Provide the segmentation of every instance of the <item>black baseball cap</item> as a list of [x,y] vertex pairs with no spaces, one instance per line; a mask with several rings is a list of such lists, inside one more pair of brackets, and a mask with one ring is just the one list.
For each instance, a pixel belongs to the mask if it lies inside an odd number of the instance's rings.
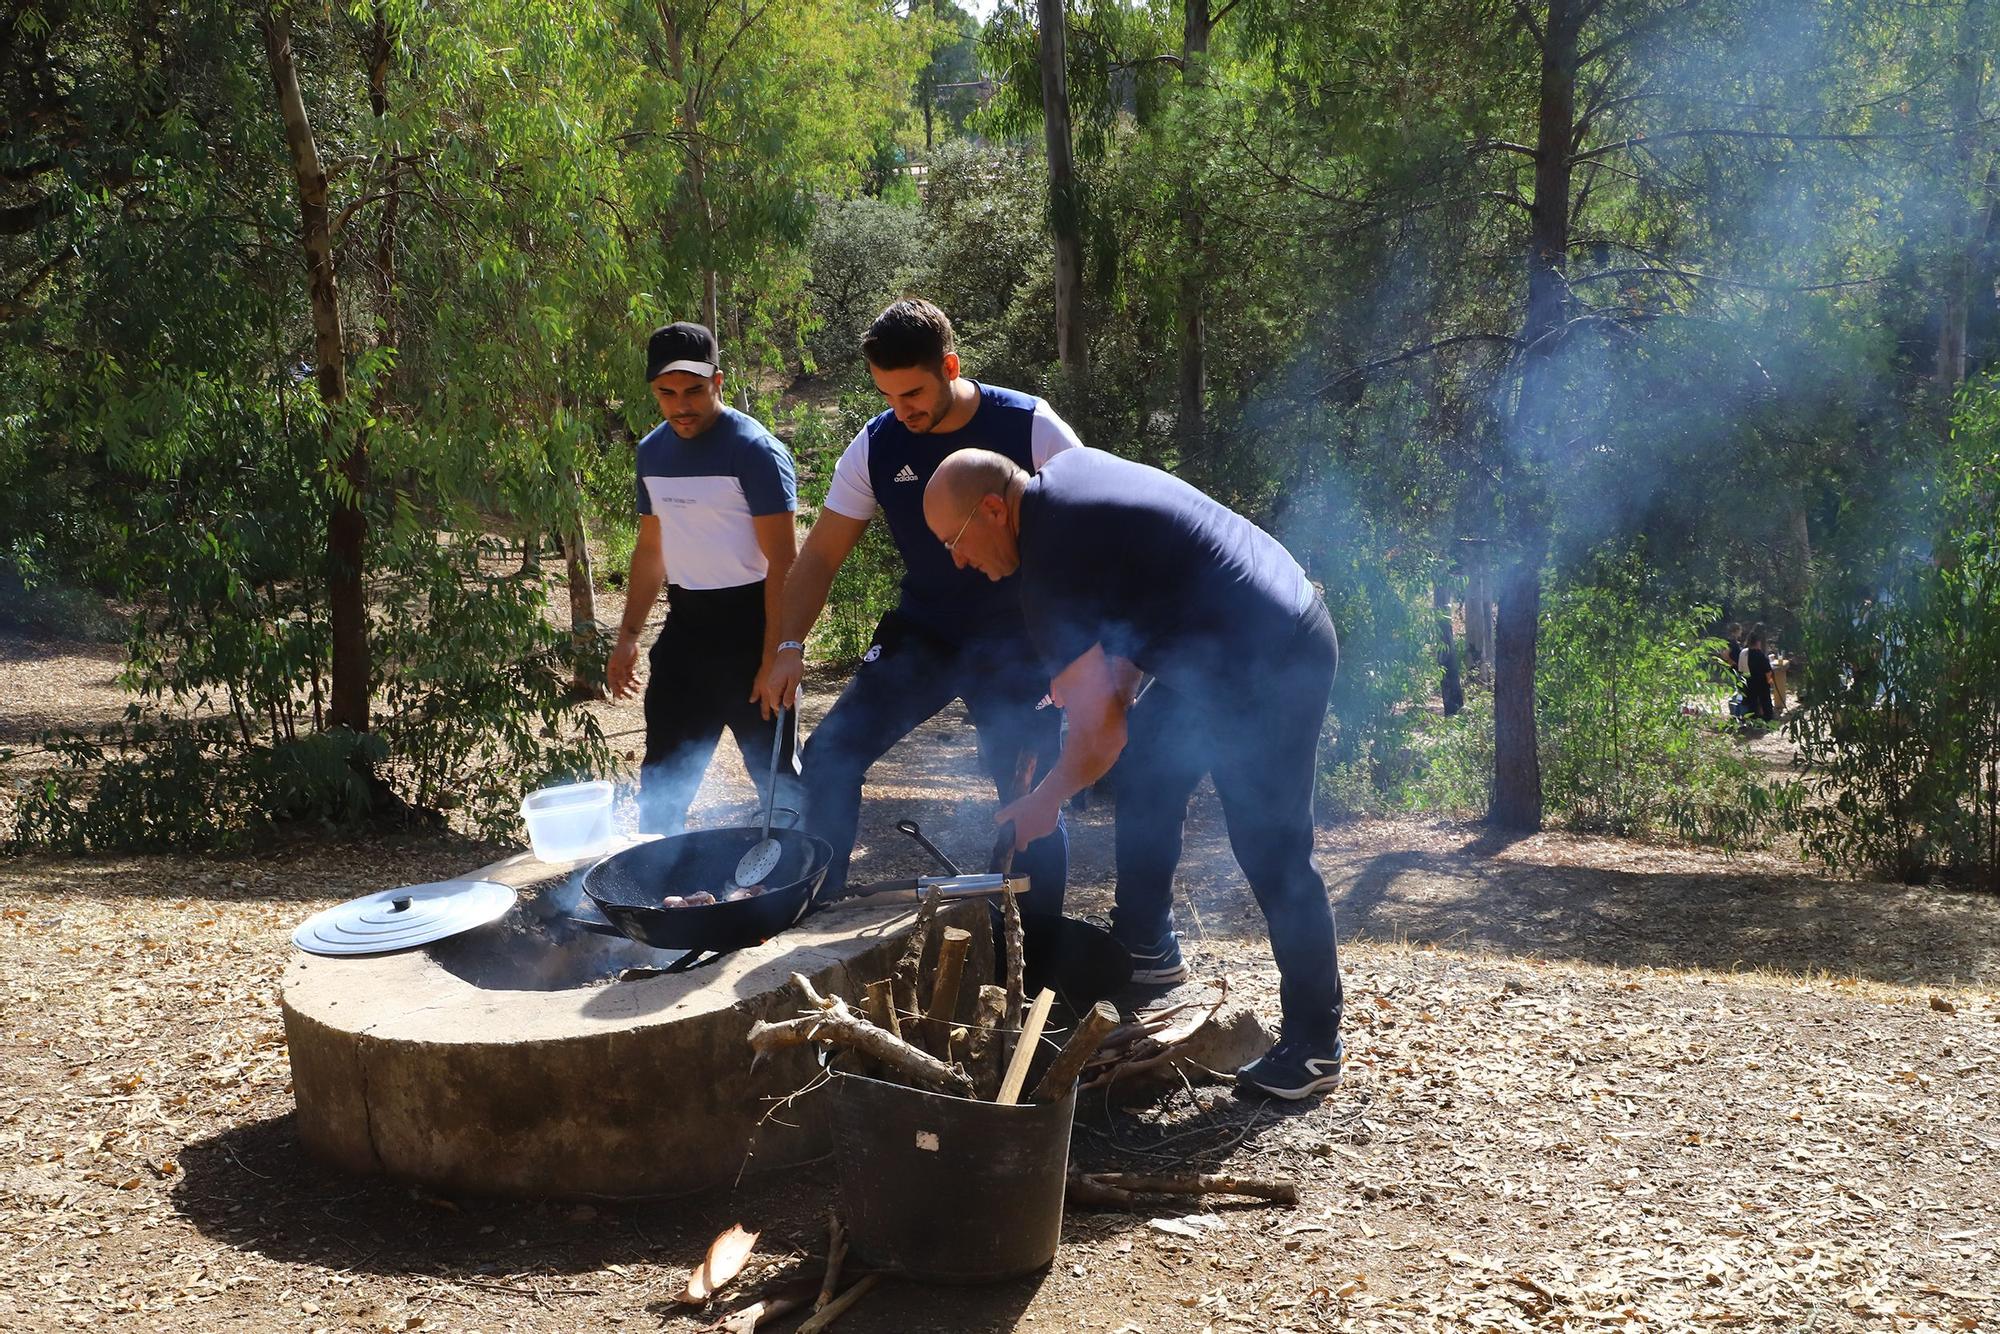
[[690,322],[677,322],[657,329],[650,335],[647,346],[647,383],[670,371],[683,371],[704,377],[712,377],[718,370],[719,355],[715,336],[706,326]]

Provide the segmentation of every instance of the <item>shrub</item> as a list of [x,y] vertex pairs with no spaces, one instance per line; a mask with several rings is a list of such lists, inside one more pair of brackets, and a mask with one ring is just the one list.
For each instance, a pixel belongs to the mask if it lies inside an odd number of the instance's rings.
[[813,326],[804,343],[818,371],[839,371],[860,363],[860,336],[879,310],[906,290],[929,260],[928,229],[919,207],[864,195],[858,198],[822,200],[816,213],[810,241],[811,276],[805,285]]
[[1960,412],[1951,455],[1920,494],[1927,501],[1867,576],[1828,578],[1816,588],[1804,627],[1805,667],[1800,686],[1802,707],[1789,726],[1807,770],[1792,821],[1806,850],[1832,866],[1881,872],[1914,883],[1943,870],[2000,889],[2000,542],[1994,519],[2000,511],[2000,387],[1991,382],[1968,393]]
[[1701,629],[1717,619],[1717,610],[1706,606],[1660,607],[1650,605],[1637,561],[1600,565],[1594,580],[1552,590],[1544,606],[1538,663],[1537,716],[1546,809],[1571,827],[1616,833],[1665,832],[1696,840],[1736,844],[1750,832],[1751,789],[1758,786],[1754,768],[1713,724],[1724,713],[1713,667],[1723,648]]
[[[1537,673],[1537,729],[1546,814],[1574,829],[1622,834],[1662,834],[1732,846],[1747,842],[1770,822],[1775,802],[1754,765],[1718,726],[1723,692],[1713,676],[1721,648],[1701,631],[1716,615],[1708,606],[1653,606],[1638,563],[1615,559],[1597,565],[1588,581],[1551,588],[1544,598]],[[1454,718],[1426,717],[1420,728],[1421,765],[1406,794],[1407,805],[1465,816],[1483,815],[1490,798],[1493,764],[1493,707],[1490,691],[1469,687],[1464,710]]]
[[[896,604],[904,565],[884,522],[871,522],[838,573],[812,637],[814,658],[844,664],[858,660],[870,643],[877,621]],[[864,389],[861,371],[851,370],[851,384],[834,412],[803,408],[791,431],[791,445],[800,481],[800,507],[814,511],[823,504],[838,457],[870,417],[882,407],[871,383]]]

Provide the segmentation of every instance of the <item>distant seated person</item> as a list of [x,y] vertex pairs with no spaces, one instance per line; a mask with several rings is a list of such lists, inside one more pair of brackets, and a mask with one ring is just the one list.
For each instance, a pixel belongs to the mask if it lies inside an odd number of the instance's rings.
[[1743,694],[1745,717],[1773,721],[1776,715],[1773,691],[1773,665],[1764,648],[1764,632],[1760,625],[1752,630],[1738,660],[1737,669],[1745,679]]

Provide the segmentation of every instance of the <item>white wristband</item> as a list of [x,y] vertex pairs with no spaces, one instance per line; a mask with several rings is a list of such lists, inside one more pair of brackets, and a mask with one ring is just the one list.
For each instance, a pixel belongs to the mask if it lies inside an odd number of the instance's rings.
[[787,640],[779,644],[773,652],[781,653],[787,650],[797,650],[803,657],[804,645],[801,641]]

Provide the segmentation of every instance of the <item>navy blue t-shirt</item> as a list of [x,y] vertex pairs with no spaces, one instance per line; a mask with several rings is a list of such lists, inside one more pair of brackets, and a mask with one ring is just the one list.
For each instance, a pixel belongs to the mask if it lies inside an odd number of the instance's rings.
[[980,406],[965,425],[948,433],[914,433],[887,411],[872,419],[843,453],[825,500],[826,509],[866,522],[880,512],[905,563],[899,610],[907,619],[952,642],[1024,635],[1014,580],[993,583],[973,569],[960,569],[924,521],[922,504],[926,483],[945,457],[964,448],[981,448],[1001,453],[1032,473],[1059,453],[1082,450],[1074,433],[1042,399],[1012,390],[979,384]]
[[1055,457],[1029,482],[1020,502],[1019,579],[1027,629],[1052,678],[1100,641],[1108,654],[1129,659],[1176,691],[1199,695],[1254,684],[1271,654],[1285,651],[1317,597],[1299,564],[1276,539],[1200,491],[1163,471],[1097,450],[1079,450]]

